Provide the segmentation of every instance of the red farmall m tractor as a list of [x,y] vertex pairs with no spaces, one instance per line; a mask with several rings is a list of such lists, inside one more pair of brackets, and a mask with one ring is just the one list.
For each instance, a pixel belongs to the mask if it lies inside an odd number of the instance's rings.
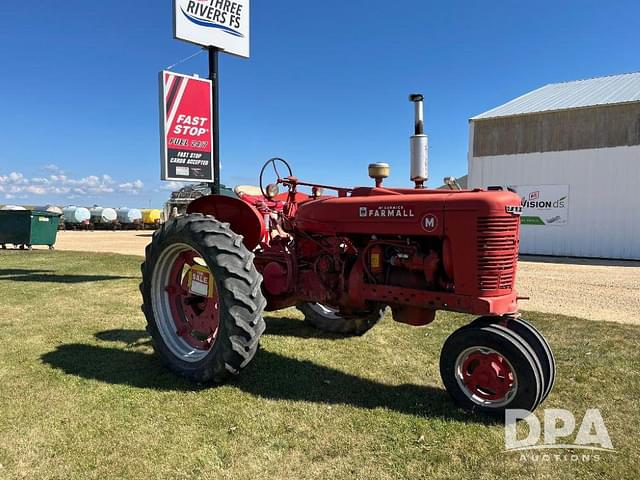
[[[427,139],[424,133],[422,95],[411,95],[416,109],[415,135],[411,138],[413,188],[388,188],[382,185],[389,172],[388,164],[370,164],[369,173],[375,180],[375,187],[342,188],[303,182],[294,176],[285,160],[271,159],[260,173],[260,187],[237,187],[239,199],[215,195],[203,197],[190,204],[187,214],[168,221],[157,231],[146,252],[142,281],[143,308],[156,351],[171,370],[200,383],[220,383],[239,373],[253,359],[265,327],[262,311],[298,307],[310,324],[324,331],[361,335],[374,326],[389,307],[395,321],[419,327],[433,322],[437,309],[479,315],[476,320],[453,333],[444,344],[439,362],[443,384],[460,407],[499,415],[507,408],[533,410],[551,392],[556,368],[551,350],[542,335],[530,324],[519,317],[515,284],[518,253],[521,201],[517,194],[500,189],[480,190],[433,190],[422,187],[427,178]],[[264,177],[273,168],[277,181],[265,186]]]

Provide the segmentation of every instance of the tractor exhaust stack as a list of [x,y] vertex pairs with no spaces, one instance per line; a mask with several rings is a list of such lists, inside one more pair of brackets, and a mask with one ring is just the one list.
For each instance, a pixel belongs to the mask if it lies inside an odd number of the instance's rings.
[[415,104],[415,125],[414,134],[411,138],[411,181],[415,182],[415,189],[425,188],[424,185],[428,178],[428,138],[424,131],[424,96],[421,94],[411,94],[408,99]]

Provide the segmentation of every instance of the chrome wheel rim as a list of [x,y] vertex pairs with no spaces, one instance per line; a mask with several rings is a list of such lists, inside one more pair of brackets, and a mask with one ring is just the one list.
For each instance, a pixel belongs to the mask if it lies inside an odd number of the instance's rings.
[[[177,243],[168,247],[162,252],[155,265],[152,277],[151,286],[152,307],[157,329],[164,343],[172,354],[181,360],[191,363],[195,363],[205,358],[217,340],[219,321],[219,302],[214,278],[201,255],[192,247],[183,243]],[[212,296],[197,295],[185,288],[185,277],[196,265],[199,270],[208,272],[210,276],[208,282],[212,283]]]

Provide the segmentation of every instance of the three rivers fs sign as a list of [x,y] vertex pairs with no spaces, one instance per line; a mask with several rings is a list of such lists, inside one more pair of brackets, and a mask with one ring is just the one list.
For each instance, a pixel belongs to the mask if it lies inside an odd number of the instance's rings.
[[174,38],[207,47],[216,47],[225,52],[246,58],[250,56],[250,0],[174,0]]
[[160,76],[161,104],[161,124],[162,180],[210,182],[214,180],[213,162],[212,99],[211,81],[167,71],[163,71]]

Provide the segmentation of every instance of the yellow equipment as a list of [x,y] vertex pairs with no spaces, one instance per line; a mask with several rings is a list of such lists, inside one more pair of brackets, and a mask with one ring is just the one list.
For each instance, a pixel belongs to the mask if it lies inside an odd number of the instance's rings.
[[145,225],[156,225],[162,222],[162,211],[158,209],[142,209],[142,220]]

